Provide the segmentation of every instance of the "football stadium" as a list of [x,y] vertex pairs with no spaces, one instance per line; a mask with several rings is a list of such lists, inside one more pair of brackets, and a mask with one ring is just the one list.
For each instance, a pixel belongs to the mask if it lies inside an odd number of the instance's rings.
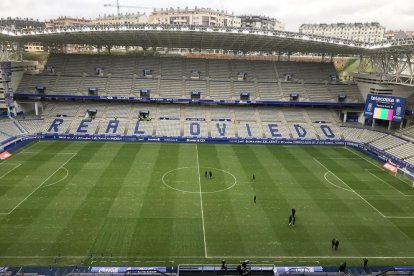
[[[44,66],[29,60],[1,61],[0,178],[0,275],[89,275],[97,273],[108,275],[297,275],[412,275],[414,266],[414,39],[369,43],[289,32],[261,31],[247,28],[168,25],[118,25],[45,27],[31,30],[0,27],[0,37],[3,53],[10,53],[28,43],[38,43],[51,48]],[[334,61],[339,57],[355,57],[360,63],[359,70],[340,78]],[[102,50],[95,53],[66,53],[56,50],[62,45],[88,45]],[[142,51],[126,54],[110,53],[116,47],[142,47]],[[168,54],[165,49],[185,50],[189,55]]]

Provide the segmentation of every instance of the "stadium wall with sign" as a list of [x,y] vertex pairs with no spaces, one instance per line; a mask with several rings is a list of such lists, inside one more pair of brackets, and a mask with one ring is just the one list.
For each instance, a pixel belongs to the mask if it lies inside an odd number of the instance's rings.
[[368,144],[363,144],[356,142],[349,141],[341,139],[327,139],[323,140],[311,139],[293,139],[249,138],[196,138],[174,137],[144,137],[134,136],[112,135],[91,135],[85,134],[81,135],[69,134],[44,134],[40,133],[34,135],[19,137],[17,137],[2,148],[0,148],[0,152],[5,151],[14,152],[33,141],[40,140],[92,141],[125,142],[137,142],[180,143],[204,143],[227,144],[263,144],[286,145],[319,145],[348,146],[353,148],[376,159],[382,163],[389,162],[400,168],[404,168],[414,173],[414,166],[405,161]]
[[368,118],[386,120],[386,121],[401,122],[404,118],[406,107],[406,100],[405,98],[389,96],[382,95],[368,94],[365,106],[364,116]]

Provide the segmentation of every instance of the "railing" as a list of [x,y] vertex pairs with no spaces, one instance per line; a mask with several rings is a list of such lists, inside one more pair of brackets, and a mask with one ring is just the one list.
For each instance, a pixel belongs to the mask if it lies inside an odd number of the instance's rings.
[[182,32],[189,31],[202,32],[233,33],[259,35],[279,37],[282,38],[292,38],[318,42],[322,42],[344,46],[356,47],[363,49],[373,49],[388,48],[394,46],[414,46],[414,39],[402,39],[386,41],[375,43],[369,43],[352,40],[300,33],[280,31],[265,31],[252,28],[229,27],[221,26],[209,26],[187,25],[153,24],[136,24],[114,25],[86,25],[70,26],[24,29],[12,29],[8,27],[0,27],[0,35],[19,38],[24,37],[65,33],[77,33],[111,31],[136,31],[140,30],[145,31],[161,31]]

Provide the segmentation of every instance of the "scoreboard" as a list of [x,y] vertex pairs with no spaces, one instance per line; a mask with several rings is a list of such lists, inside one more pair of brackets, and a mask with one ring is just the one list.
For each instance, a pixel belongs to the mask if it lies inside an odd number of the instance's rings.
[[365,106],[364,116],[369,118],[385,120],[389,121],[400,122],[403,120],[405,112],[406,106],[406,98],[397,97],[382,95],[368,94]]

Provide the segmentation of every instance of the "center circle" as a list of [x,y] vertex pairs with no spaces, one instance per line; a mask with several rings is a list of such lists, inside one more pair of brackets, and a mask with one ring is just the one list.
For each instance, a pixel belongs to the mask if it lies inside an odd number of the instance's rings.
[[[176,191],[187,193],[200,193],[204,194],[222,192],[231,189],[236,185],[237,181],[236,177],[231,173],[222,169],[207,167],[180,167],[166,172],[162,177],[162,181],[165,186]],[[209,176],[211,171],[211,177]]]

